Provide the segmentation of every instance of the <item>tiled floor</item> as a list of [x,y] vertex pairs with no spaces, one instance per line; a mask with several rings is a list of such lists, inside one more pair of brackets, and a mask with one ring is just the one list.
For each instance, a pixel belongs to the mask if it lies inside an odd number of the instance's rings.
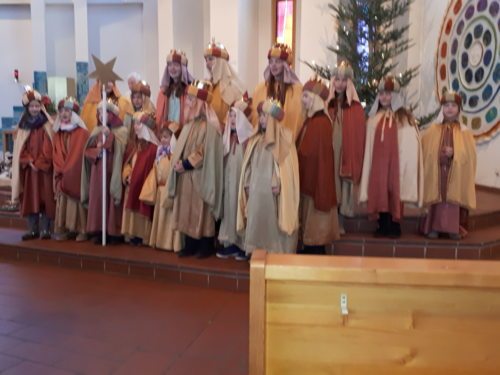
[[235,375],[247,373],[248,333],[248,294],[228,292],[103,274],[82,272],[76,270],[21,263],[0,263],[0,374],[37,374],[130,374],[203,375],[220,374]]

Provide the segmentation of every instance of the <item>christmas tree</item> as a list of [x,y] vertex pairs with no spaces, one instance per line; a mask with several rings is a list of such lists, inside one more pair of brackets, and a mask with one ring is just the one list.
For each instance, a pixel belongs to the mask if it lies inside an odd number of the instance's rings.
[[[366,104],[366,109],[370,108],[376,96],[378,81],[391,72],[399,82],[403,90],[418,73],[418,65],[397,73],[398,67],[397,57],[413,45],[407,34],[410,25],[397,26],[396,19],[406,15],[413,0],[346,0],[337,5],[332,3],[328,5],[337,21],[338,42],[337,46],[331,46],[327,48],[338,55],[338,61],[345,60],[350,63],[354,72],[356,89],[361,101]],[[331,72],[330,67],[319,66],[315,63],[305,62],[320,76],[329,80]],[[434,113],[419,119],[420,124],[424,124],[432,119],[435,115]],[[415,105],[409,104],[410,109],[414,109]]]

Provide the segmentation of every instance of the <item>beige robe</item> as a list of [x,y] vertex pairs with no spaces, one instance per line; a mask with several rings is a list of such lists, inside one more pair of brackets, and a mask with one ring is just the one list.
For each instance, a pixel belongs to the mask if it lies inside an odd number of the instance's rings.
[[243,250],[244,242],[244,236],[237,234],[236,226],[239,184],[244,153],[242,144],[235,143],[233,148],[232,146],[226,157],[224,169],[224,212],[219,232],[219,239],[226,247],[234,244]]
[[[463,125],[453,127],[453,147],[454,151],[449,174],[447,187],[447,202],[453,203],[465,208],[470,209],[476,208],[475,178],[476,170],[476,155],[475,142],[472,133]],[[425,154],[425,189],[424,204],[427,206],[437,203],[442,202],[439,180],[440,166],[438,162],[440,151],[443,125],[438,124],[434,124],[425,131],[423,139],[423,143]]]
[[215,220],[222,216],[223,152],[222,140],[218,129],[211,125],[203,118],[198,118],[184,125],[175,147],[171,162],[174,166],[178,160],[188,160],[194,168],[179,174],[172,168],[168,181],[168,196],[174,199],[173,211],[174,228],[179,231],[193,238],[211,237],[215,236]]
[[355,186],[352,180],[346,179],[340,177],[340,169],[341,161],[343,136],[342,129],[343,124],[342,115],[342,109],[338,109],[336,117],[334,121],[333,142],[334,152],[335,178],[336,196],[338,201],[339,211],[342,216],[354,217],[358,209],[357,204],[358,200],[359,188]]
[[302,232],[302,243],[307,246],[328,245],[340,238],[338,214],[337,211],[337,206],[327,212],[317,210],[314,205],[314,200],[309,196],[301,193],[300,210],[300,217]]
[[[250,253],[259,248],[272,252],[283,253],[292,253],[296,252],[299,225],[298,214],[300,195],[297,151],[294,144],[291,145],[289,151],[283,159],[277,162],[273,151],[269,150],[269,145],[267,137],[268,131],[265,136],[259,133],[255,135],[250,139],[245,153],[240,180],[238,203],[237,231],[245,231],[245,242],[244,249],[246,253]],[[272,187],[279,187],[280,191],[277,195],[272,192]],[[248,198],[244,188],[248,188],[249,193]]]
[[86,233],[87,217],[87,211],[83,206],[79,200],[70,197],[63,193],[59,193],[56,198],[56,208],[54,226],[54,233],[63,233],[67,231],[78,233]]
[[[151,172],[154,176],[156,190],[152,193],[155,200],[154,206],[155,206],[149,245],[155,248],[179,252],[183,247],[183,241],[182,234],[174,229],[173,210],[173,201],[168,196],[166,186],[168,177],[172,166],[170,157],[164,156],[159,160],[155,161],[154,168]],[[141,194],[141,201],[146,193],[146,183]]]

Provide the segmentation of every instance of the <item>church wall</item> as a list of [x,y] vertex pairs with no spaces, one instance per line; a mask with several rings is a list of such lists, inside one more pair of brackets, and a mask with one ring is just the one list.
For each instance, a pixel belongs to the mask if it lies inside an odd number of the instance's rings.
[[75,36],[74,13],[73,4],[48,4],[46,7],[46,21],[45,25],[46,29],[47,48],[46,52],[47,64],[47,76],[58,76],[75,78]]
[[[49,75],[76,77],[75,61],[86,61],[82,46],[88,51],[89,71],[93,71],[92,52],[105,61],[115,56],[118,57],[115,69],[125,79],[130,72],[137,71],[151,84],[154,101],[165,64],[165,58],[170,48],[175,47],[185,51],[189,60],[189,68],[196,78],[206,77],[203,54],[206,45],[212,36],[227,46],[231,57],[230,62],[237,70],[250,94],[261,79],[267,63],[267,51],[272,42],[271,29],[271,0],[161,0],[124,2],[112,0],[94,0],[86,2],[87,16],[79,19],[80,9],[84,0],[0,0],[0,49],[7,52],[0,60],[0,117],[12,117],[12,106],[19,105],[20,92],[12,77],[12,69],[19,68],[23,84],[32,84],[34,70]],[[410,85],[406,94],[409,102],[418,103],[416,114],[420,116],[432,112],[437,106],[435,75],[435,56],[442,20],[448,6],[448,1],[421,0],[413,2],[409,15],[402,22],[410,22],[409,36],[416,45],[399,58],[398,72],[410,66],[420,65],[420,73]],[[336,44],[335,21],[328,7],[329,0],[297,0],[295,68],[300,79],[304,81],[311,77],[311,71],[301,60],[313,61],[333,66],[336,62],[336,55],[327,50],[327,46]],[[500,135],[488,144],[478,146],[478,167],[476,181],[481,184],[500,187],[500,168],[493,161],[500,160]],[[75,35],[82,35],[81,27],[74,31],[75,25],[80,25],[83,18],[87,28],[88,41],[74,43]],[[31,22],[30,2],[37,15],[44,16]],[[122,92],[127,92],[126,81],[117,83]]]
[[27,84],[31,84],[33,79],[33,56],[31,46],[32,45],[30,8],[29,4],[21,5],[4,5],[0,4],[0,51],[2,51],[0,61],[0,117],[12,117],[13,113],[13,106],[20,106],[21,89],[14,81],[13,73],[14,69],[19,69],[21,80]]
[[[119,73],[123,80],[116,83],[123,94],[127,93],[128,89],[126,80],[129,73],[134,71],[139,72],[144,72],[144,47],[142,15],[142,4],[125,4],[88,4],[89,57],[95,55],[105,62],[116,56],[118,57],[115,65],[114,70]],[[90,71],[93,71],[94,67],[93,62],[90,61]]]

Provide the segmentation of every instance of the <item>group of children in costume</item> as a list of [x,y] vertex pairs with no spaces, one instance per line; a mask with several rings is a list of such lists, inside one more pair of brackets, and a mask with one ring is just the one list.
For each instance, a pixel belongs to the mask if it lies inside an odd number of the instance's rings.
[[[460,123],[461,97],[455,92],[444,92],[441,97],[442,111],[440,120],[421,134],[413,116],[404,106],[397,80],[390,76],[380,79],[377,96],[367,120],[354,86],[352,68],[344,61],[333,70],[329,89],[320,79],[314,78],[302,85],[292,69],[292,51],[284,44],[275,44],[268,52],[269,65],[251,100],[229,62],[229,55],[224,46],[213,41],[204,52],[210,80],[197,81],[189,74],[186,54],[176,50],[170,52],[155,107],[151,101],[149,85],[140,81],[132,83],[129,99],[122,96],[112,81],[105,84],[109,100],[101,107],[100,81],[89,91],[80,118],[78,102],[71,98],[60,100],[55,122],[44,111],[40,94],[32,90],[23,95],[24,112],[17,129],[14,147],[12,192],[14,201],[20,200],[21,215],[27,218],[29,230],[22,239],[51,238],[51,220],[55,239],[84,241],[92,237],[100,243],[102,232],[102,203],[106,201],[106,232],[108,243],[128,242],[177,252],[179,256],[209,257],[215,252],[215,235],[223,246],[216,253],[221,258],[247,259],[254,249],[262,248],[271,252],[325,254],[326,247],[343,234],[343,219],[358,214],[360,205],[365,205],[369,217],[378,221],[375,237],[400,237],[405,203],[428,208],[422,231],[432,239],[443,233],[457,240],[466,234],[467,211],[475,207],[474,179],[476,164],[475,144],[471,132]],[[102,186],[104,177],[107,189],[103,198]],[[107,126],[102,126],[105,110]]]

